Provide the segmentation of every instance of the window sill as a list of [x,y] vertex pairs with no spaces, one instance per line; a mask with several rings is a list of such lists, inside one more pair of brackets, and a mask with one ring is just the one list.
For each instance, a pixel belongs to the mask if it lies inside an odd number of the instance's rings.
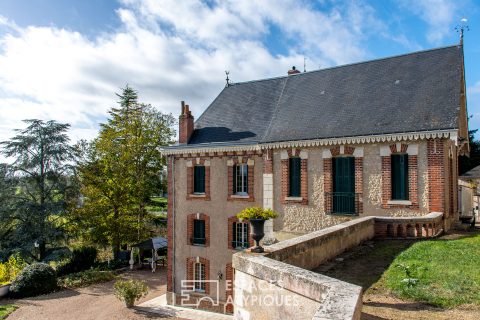
[[285,200],[288,201],[303,201],[303,197],[285,197]]
[[243,199],[247,199],[251,197],[249,195],[245,195],[233,194],[235,195],[231,195],[231,198]]
[[409,206],[407,205],[412,205],[412,202],[408,200],[390,200],[386,203],[389,205],[404,205]]
[[206,244],[201,244],[191,243],[190,245],[198,247],[206,247]]
[[188,195],[191,197],[198,198],[202,198],[206,197],[206,194],[204,193],[195,193]]

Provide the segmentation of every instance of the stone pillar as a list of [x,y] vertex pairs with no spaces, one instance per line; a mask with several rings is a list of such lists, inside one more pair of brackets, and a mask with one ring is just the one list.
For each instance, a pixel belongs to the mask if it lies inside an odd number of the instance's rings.
[[[264,163],[263,172],[263,207],[266,209],[273,209],[273,165],[273,153],[271,149],[266,150],[263,156]],[[273,230],[273,226],[274,220],[271,219],[266,221],[264,229],[265,235],[263,242],[267,244],[274,242],[275,238]]]

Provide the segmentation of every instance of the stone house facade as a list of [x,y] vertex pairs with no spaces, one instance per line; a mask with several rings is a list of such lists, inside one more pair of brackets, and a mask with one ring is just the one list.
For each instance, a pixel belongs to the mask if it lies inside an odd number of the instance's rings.
[[280,214],[278,218],[266,224],[266,243],[274,241],[278,233],[308,233],[364,216],[404,217],[409,216],[424,216],[432,212],[443,212],[443,230],[451,228],[458,219],[457,181],[458,177],[458,155],[468,153],[468,133],[462,46],[447,47],[305,73],[292,69],[288,76],[228,85],[195,123],[188,105],[183,103],[179,123],[179,144],[165,149],[168,166],[168,274],[167,288],[169,303],[185,304],[181,293],[188,292],[189,302],[218,311],[232,311],[231,299],[234,271],[231,264],[231,255],[252,245],[248,221],[237,221],[235,215],[244,208],[254,206],[272,208]]

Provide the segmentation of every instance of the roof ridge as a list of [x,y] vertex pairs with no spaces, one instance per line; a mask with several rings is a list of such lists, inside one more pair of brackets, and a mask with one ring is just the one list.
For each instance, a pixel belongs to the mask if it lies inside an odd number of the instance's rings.
[[238,85],[251,83],[272,80],[280,79],[295,76],[295,77],[303,75],[335,69],[357,65],[369,63],[391,59],[422,53],[427,53],[433,51],[442,50],[457,47],[462,47],[458,44],[453,45],[445,46],[442,47],[433,48],[417,51],[395,55],[379,58],[372,59],[363,61],[349,63],[320,69],[298,73],[284,76],[279,76],[267,78],[232,83],[231,85]]

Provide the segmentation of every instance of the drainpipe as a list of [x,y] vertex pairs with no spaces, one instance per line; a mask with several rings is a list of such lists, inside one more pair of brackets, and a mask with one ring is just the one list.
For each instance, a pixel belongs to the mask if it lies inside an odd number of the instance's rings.
[[175,265],[175,186],[175,159],[173,156],[171,161],[172,165],[171,167],[172,171],[172,182],[173,186],[172,187],[172,229],[173,227],[172,234],[172,240],[173,238],[172,249],[172,288],[174,296],[173,298],[174,306],[176,303],[176,290],[175,272],[176,274]]

